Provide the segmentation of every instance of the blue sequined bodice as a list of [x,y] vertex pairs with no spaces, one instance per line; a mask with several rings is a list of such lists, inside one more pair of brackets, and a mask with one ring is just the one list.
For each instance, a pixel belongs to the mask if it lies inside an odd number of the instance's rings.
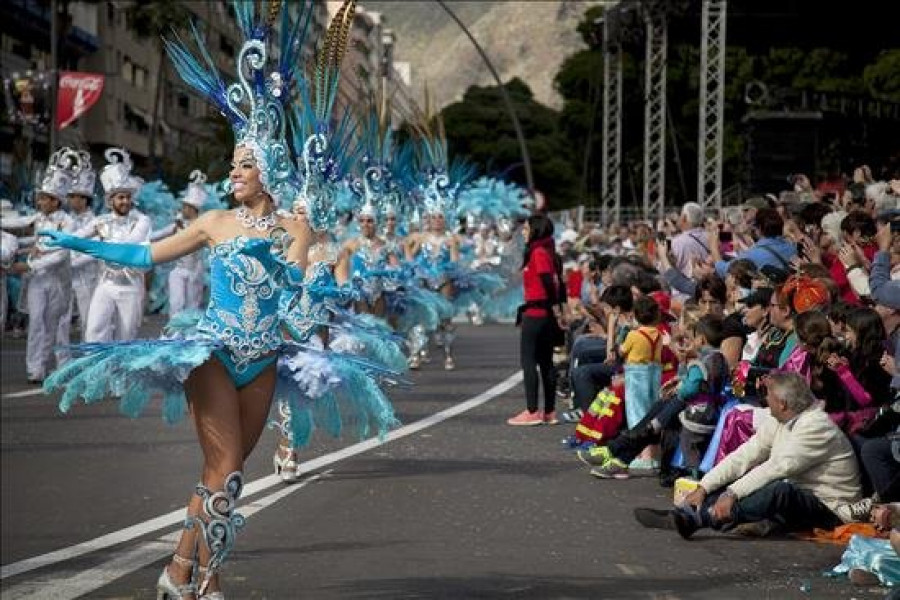
[[420,263],[429,267],[444,267],[451,263],[451,256],[449,243],[446,241],[446,237],[436,239],[432,237],[428,237],[422,245],[418,258]]
[[358,277],[365,276],[366,272],[381,270],[385,268],[388,256],[385,244],[378,247],[370,243],[363,242],[352,255],[351,260],[351,271],[354,277]]
[[239,372],[251,362],[278,349],[282,343],[279,325],[278,307],[280,295],[270,275],[258,260],[239,251],[254,238],[240,236],[213,246],[210,253],[210,300],[205,313],[198,326],[198,331],[209,334],[221,340],[232,354]]

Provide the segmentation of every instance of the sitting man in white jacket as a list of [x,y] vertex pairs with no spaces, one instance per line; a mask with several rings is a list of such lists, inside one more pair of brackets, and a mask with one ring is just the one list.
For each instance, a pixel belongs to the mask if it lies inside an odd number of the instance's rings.
[[698,488],[686,497],[684,505],[670,511],[635,508],[635,518],[646,527],[676,530],[686,539],[703,526],[724,531],[743,524],[755,523],[761,526],[756,529],[751,528],[746,532],[764,536],[773,530],[800,531],[816,528],[831,529],[843,523],[868,517],[854,508],[861,498],[860,474],[857,461],[849,440],[820,407],[804,379],[796,373],[773,373],[766,379],[767,401],[772,417],[764,420],[756,434],[703,477]]

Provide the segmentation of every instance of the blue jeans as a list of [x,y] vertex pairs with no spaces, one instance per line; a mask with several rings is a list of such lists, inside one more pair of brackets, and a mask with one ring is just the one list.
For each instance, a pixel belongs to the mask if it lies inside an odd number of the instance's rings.
[[617,369],[616,365],[609,365],[602,362],[583,364],[574,369],[572,375],[572,389],[574,396],[574,406],[586,412],[598,392],[609,385]]
[[724,490],[708,495],[701,508],[700,515],[704,526],[716,529],[729,529],[740,524],[760,521],[768,519],[780,524],[785,531],[803,531],[815,528],[832,529],[843,522],[811,492],[799,489],[788,481],[774,481],[764,486],[755,492],[735,502],[732,512],[732,520],[727,523],[714,523],[709,511]]
[[576,338],[573,344],[570,354],[570,363],[573,368],[584,364],[602,362],[606,359],[607,347],[606,339],[597,337],[583,335]]

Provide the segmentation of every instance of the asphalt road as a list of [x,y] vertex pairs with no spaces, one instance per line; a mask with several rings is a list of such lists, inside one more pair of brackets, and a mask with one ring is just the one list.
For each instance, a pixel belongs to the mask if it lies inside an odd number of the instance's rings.
[[[357,598],[877,598],[884,593],[821,575],[840,560],[842,547],[791,540],[746,540],[704,532],[687,542],[668,532],[644,530],[631,518],[634,505],[664,507],[671,502],[671,491],[659,487],[654,477],[598,482],[560,443],[571,427],[510,428],[503,421],[523,407],[517,364],[518,343],[512,326],[492,325],[459,328],[457,370],[446,373],[436,361],[412,376],[416,386],[391,393],[404,428],[382,444],[358,444],[356,439],[333,440],[319,433],[306,454],[309,476],[299,484],[285,487],[270,476],[274,436],[266,434],[245,469],[248,485],[240,507],[249,520],[223,573],[223,585],[230,599]],[[58,413],[54,400],[35,393],[25,382],[23,341],[5,339],[0,350],[2,437],[2,581],[2,599],[41,598],[155,599],[155,581],[172,547],[171,537],[199,471],[199,452],[189,423],[165,426],[156,406],[136,421],[119,415],[114,402],[75,407],[67,416]],[[145,328],[150,335],[159,325],[151,318]]]

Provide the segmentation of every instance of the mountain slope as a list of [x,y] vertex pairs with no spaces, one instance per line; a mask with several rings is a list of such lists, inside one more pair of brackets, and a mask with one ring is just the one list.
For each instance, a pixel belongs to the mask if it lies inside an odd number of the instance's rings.
[[[553,78],[564,59],[585,46],[575,28],[587,8],[596,2],[584,0],[562,0],[550,1],[533,0],[529,1],[451,1],[447,3],[483,47],[504,82],[516,76],[526,81],[538,101],[558,109],[563,101],[553,88]],[[360,2],[365,9],[382,13],[387,27],[393,29],[397,36],[394,60],[412,63],[413,90],[421,98],[423,84],[427,81],[439,108],[458,100],[470,85],[493,85],[493,77],[464,33],[437,3],[428,1],[364,1]]]

